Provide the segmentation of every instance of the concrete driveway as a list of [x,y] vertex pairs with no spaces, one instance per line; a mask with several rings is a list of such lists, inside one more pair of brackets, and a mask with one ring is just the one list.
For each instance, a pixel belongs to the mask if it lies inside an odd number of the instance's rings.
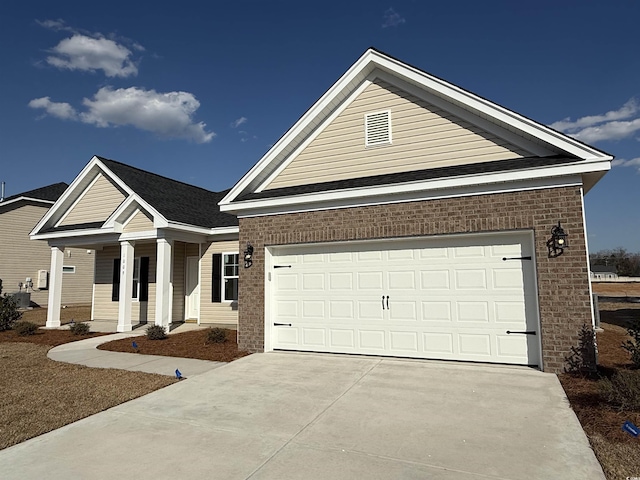
[[182,478],[255,479],[414,479],[586,479],[605,478],[555,376],[523,368],[312,354],[270,353],[253,355],[166,388],[0,452],[0,471],[3,479]]

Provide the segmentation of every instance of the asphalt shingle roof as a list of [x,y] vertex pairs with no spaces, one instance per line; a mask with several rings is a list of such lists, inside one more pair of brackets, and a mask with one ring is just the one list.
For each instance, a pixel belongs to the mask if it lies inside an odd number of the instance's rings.
[[214,192],[152,173],[109,159],[98,157],[102,162],[130,188],[159,212],[168,220],[185,224],[210,228],[232,226],[238,226],[238,219],[233,215],[220,212],[218,202],[230,191]]
[[405,172],[356,178],[350,179],[265,190],[258,193],[250,193],[239,197],[236,201],[281,197],[295,195],[381,185],[398,184],[416,181],[460,176],[476,174],[515,170],[526,168],[537,167],[578,162],[580,158],[561,156],[552,156],[548,157],[531,157],[511,159],[456,166],[452,166]]
[[4,202],[16,199],[22,197],[34,198],[37,199],[54,202],[58,199],[67,188],[69,185],[63,182],[59,182],[54,184],[10,196],[5,198]]

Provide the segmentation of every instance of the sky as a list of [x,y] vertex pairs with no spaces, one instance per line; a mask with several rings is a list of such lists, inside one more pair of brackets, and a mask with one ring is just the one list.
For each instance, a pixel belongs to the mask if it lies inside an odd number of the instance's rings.
[[590,251],[620,247],[640,253],[640,63],[637,21],[640,16],[640,2],[573,0],[425,2],[417,0],[321,1],[146,2],[4,1],[0,18],[0,180],[6,181],[6,196],[62,181],[70,183],[95,154],[215,191],[231,188],[368,47],[373,47],[541,123],[555,128],[616,156],[612,170],[585,196]]

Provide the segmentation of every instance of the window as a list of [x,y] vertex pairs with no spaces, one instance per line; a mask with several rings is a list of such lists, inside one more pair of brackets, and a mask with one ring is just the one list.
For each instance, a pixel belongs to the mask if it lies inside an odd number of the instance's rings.
[[63,273],[76,273],[76,267],[74,266],[63,266]]
[[132,299],[139,299],[140,279],[140,257],[134,259],[133,278]]
[[223,271],[224,286],[223,299],[225,301],[234,301],[238,300],[238,289],[239,267],[239,254],[235,253],[236,254],[224,254]]
[[212,255],[212,302],[216,303],[238,301],[239,256],[239,253],[228,253],[222,254],[218,253]]

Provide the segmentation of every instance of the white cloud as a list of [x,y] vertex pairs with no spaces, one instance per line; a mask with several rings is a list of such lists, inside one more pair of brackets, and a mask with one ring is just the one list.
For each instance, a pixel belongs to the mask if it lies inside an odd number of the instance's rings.
[[52,54],[45,60],[51,65],[61,69],[77,70],[94,72],[101,69],[107,77],[127,77],[138,73],[137,67],[131,58],[132,52],[124,46],[112,40],[103,37],[95,38],[76,33],[72,37],[64,39],[51,50]]
[[75,32],[75,30],[67,25],[62,19],[52,20],[43,20],[45,21],[36,20],[36,23],[45,28],[56,31],[70,31]]
[[[58,118],[72,119],[104,128],[123,126],[130,126],[156,134],[164,138],[180,138],[200,143],[208,143],[215,137],[215,133],[206,130],[206,124],[202,122],[194,123],[193,116],[201,104],[192,93],[184,92],[172,92],[162,93],[137,87],[123,88],[115,90],[110,87],[103,87],[90,99],[86,98],[82,101],[86,111],[78,112],[68,104],[51,102],[48,97],[32,100],[28,105],[33,108],[42,108],[49,114]],[[69,108],[70,116],[62,117],[65,108]]]
[[60,119],[69,120],[73,120],[77,119],[77,112],[69,103],[61,102],[52,102],[49,97],[41,97],[30,101],[28,105],[30,108],[39,109],[44,109],[47,114]]
[[549,125],[555,129],[563,132],[575,138],[588,143],[606,140],[618,140],[632,136],[640,129],[640,118],[627,119],[640,116],[640,104],[637,99],[633,98],[624,104],[621,108],[597,115],[592,115],[579,118],[573,122],[569,117]]
[[406,22],[406,19],[396,12],[391,7],[384,12],[382,28],[395,27]]
[[247,122],[248,120],[246,117],[242,116],[231,123],[230,125],[232,128],[236,128],[243,124]]
[[639,174],[640,172],[640,157],[637,157],[629,160],[621,159],[616,159],[612,161],[612,165],[614,166],[631,167],[635,167],[638,171]]

